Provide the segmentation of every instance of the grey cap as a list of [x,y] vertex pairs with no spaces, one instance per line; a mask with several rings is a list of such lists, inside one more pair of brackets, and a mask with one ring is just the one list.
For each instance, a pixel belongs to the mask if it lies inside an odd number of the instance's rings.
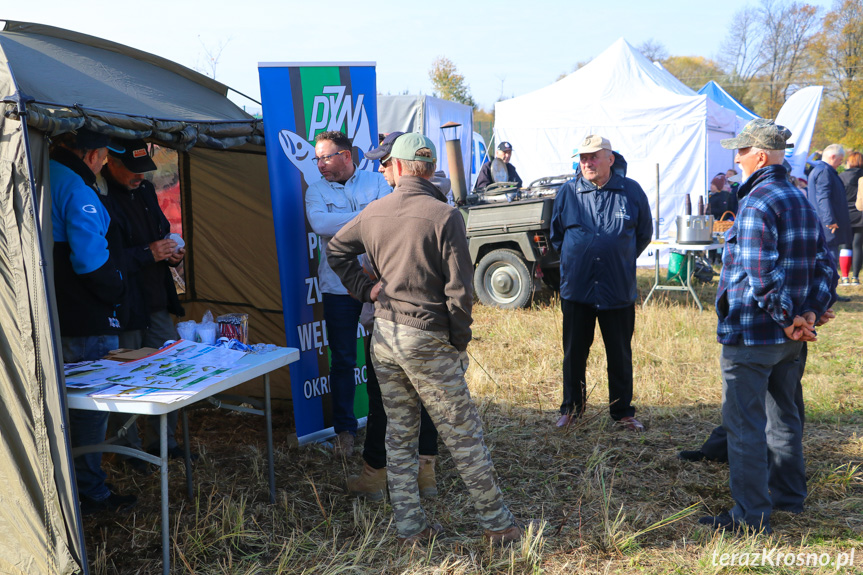
[[775,124],[774,120],[759,118],[748,122],[738,136],[734,138],[721,140],[722,147],[726,149],[741,149],[753,147],[769,150],[783,150],[787,148],[793,148],[794,144],[786,143],[792,134],[785,126]]

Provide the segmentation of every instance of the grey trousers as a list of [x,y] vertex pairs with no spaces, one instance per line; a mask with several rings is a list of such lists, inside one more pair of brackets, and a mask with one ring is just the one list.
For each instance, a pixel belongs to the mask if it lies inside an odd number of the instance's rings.
[[759,346],[723,346],[720,361],[723,378],[722,421],[728,436],[728,450],[731,494],[735,504],[730,513],[733,519],[758,529],[770,530],[769,521],[772,509],[802,511],[807,492],[802,443],[802,423],[795,397],[803,371],[800,366],[802,342],[789,341],[782,344]]

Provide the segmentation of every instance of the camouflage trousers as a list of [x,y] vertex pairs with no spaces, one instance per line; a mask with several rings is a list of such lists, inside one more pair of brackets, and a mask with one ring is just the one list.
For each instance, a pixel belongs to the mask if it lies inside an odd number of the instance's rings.
[[469,393],[464,377],[468,364],[467,352],[458,352],[449,342],[449,333],[422,330],[377,318],[373,332],[371,357],[380,385],[383,402],[388,420],[386,438],[388,487],[399,537],[409,537],[429,527],[420,500],[417,479],[419,466],[418,445],[420,422],[420,401],[424,404],[452,457],[472,499],[480,525],[485,529],[502,530],[513,524],[514,518],[504,503],[489,452],[484,442],[481,420]]

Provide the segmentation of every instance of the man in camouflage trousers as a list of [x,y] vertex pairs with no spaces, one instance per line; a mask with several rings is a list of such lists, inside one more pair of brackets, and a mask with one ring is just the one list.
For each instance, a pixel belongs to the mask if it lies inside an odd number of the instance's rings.
[[[372,362],[377,373],[388,420],[386,440],[389,490],[400,541],[407,544],[427,541],[442,531],[439,525],[429,526],[422,508],[417,484],[420,401],[425,405],[467,486],[486,538],[499,544],[519,539],[523,532],[505,505],[483,437],[482,425],[463,376],[468,366],[466,347],[471,338],[472,268],[462,216],[429,181],[434,172],[436,160],[434,143],[420,134],[404,134],[394,142],[391,154],[396,185],[393,193],[372,203],[330,240],[327,250],[329,264],[353,296],[365,302],[375,302],[375,324],[372,340]],[[361,269],[356,256],[365,252],[379,282],[375,284]]]

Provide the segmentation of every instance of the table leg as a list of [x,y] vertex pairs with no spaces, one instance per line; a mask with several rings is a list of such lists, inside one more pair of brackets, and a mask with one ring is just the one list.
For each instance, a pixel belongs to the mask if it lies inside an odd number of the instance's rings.
[[266,421],[267,445],[267,450],[269,482],[269,495],[271,504],[275,504],[275,485],[274,462],[274,452],[272,430],[272,412],[271,403],[269,374],[264,374],[265,417]]
[[190,502],[192,501],[194,496],[192,467],[191,462],[191,452],[188,425],[188,418],[186,409],[181,409],[182,417],[183,434],[184,448],[184,454],[187,490],[187,496]]
[[160,414],[160,445],[161,467],[161,505],[162,519],[163,575],[169,575],[170,571],[169,524],[168,483],[168,463],[167,440],[167,414]]
[[688,251],[686,253],[687,263],[686,261],[687,268],[686,285],[687,289],[692,296],[699,309],[700,312],[703,312],[703,307],[692,285],[691,280],[694,270],[694,259],[695,257],[694,252]]
[[658,247],[655,251],[655,278],[654,284],[644,301],[642,306],[644,309],[648,302],[659,285],[659,258],[660,260],[659,251]]

